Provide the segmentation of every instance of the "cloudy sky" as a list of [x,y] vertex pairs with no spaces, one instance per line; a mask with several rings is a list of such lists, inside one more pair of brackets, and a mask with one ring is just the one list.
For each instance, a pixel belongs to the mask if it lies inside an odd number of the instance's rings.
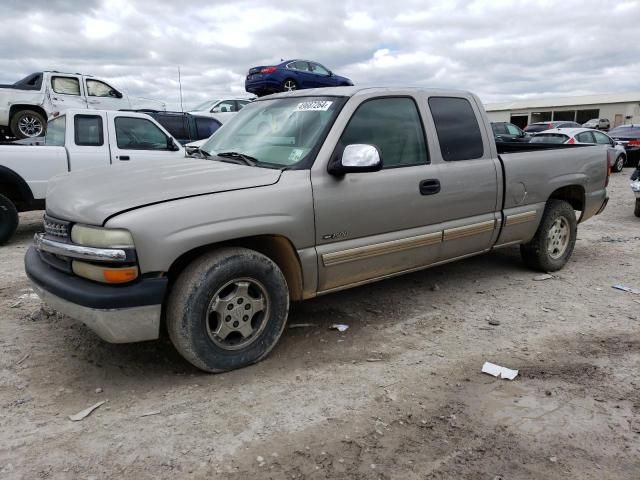
[[414,1],[274,0],[225,2],[212,0],[0,0],[0,83],[12,83],[31,72],[47,69],[87,73],[106,78],[133,95],[163,100],[175,109],[179,100],[177,70],[181,66],[185,107],[225,95],[245,96],[244,78],[250,66],[278,63],[281,58],[306,58],[318,61],[339,74],[350,77],[356,85],[408,85],[462,88],[476,92],[487,102],[526,97],[640,91],[640,1],[538,0],[531,2],[497,0],[459,1]]

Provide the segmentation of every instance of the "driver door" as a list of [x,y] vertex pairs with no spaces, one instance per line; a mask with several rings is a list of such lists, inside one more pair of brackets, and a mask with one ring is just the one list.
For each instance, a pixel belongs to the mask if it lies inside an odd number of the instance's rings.
[[146,160],[156,160],[184,158],[184,151],[163,129],[147,118],[109,112],[109,139],[112,163],[131,162]]

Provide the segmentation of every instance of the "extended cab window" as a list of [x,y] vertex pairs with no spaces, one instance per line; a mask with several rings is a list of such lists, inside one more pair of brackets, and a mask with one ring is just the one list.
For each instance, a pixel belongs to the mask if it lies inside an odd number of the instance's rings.
[[80,96],[80,84],[78,79],[73,77],[67,77],[55,76],[51,78],[52,89],[55,93],[67,95],[73,95]]
[[425,138],[417,106],[411,98],[380,98],[367,101],[360,105],[350,120],[341,138],[340,142],[342,147],[352,144],[367,144],[376,146],[380,152],[383,164],[383,168],[408,166],[428,163]]
[[428,102],[434,121],[443,159],[447,161],[454,161],[474,159],[482,157],[484,153],[483,143],[480,128],[475,114],[471,105],[467,99],[451,97],[431,97]]
[[116,139],[118,148],[123,149],[150,150],[168,150],[168,138],[165,133],[149,120],[143,118],[125,117],[116,117],[115,121]]
[[75,144],[79,146],[101,146],[104,144],[103,131],[103,126],[102,117],[97,115],[76,115],[74,118],[74,130]]
[[120,98],[121,96],[118,92],[107,84],[103,82],[96,80],[90,79],[86,79],[87,92],[87,96],[102,97]]
[[45,139],[45,145],[50,146],[64,146],[65,141],[66,117],[64,115],[48,122],[48,124]]

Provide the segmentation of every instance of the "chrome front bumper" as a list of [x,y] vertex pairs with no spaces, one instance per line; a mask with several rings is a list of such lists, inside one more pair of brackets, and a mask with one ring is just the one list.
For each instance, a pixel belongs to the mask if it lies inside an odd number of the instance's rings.
[[36,294],[49,306],[59,312],[83,323],[105,341],[112,343],[126,343],[153,340],[159,338],[159,332],[161,313],[161,305],[152,305],[119,309],[95,309],[79,305],[61,298],[45,290],[32,280],[31,284]]
[[61,242],[48,239],[41,233],[34,234],[34,245],[37,250],[47,252],[56,255],[60,255],[83,260],[96,261],[119,262],[123,262],[127,261],[127,253],[124,249],[110,248],[96,248]]

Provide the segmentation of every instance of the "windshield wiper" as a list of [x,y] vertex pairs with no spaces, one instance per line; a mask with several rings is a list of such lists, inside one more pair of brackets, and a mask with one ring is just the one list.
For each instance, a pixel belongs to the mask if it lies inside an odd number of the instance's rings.
[[254,166],[260,161],[255,158],[251,156],[237,152],[233,151],[225,152],[216,153],[217,156],[225,158],[230,158],[237,159],[243,161],[246,165],[250,166]]

